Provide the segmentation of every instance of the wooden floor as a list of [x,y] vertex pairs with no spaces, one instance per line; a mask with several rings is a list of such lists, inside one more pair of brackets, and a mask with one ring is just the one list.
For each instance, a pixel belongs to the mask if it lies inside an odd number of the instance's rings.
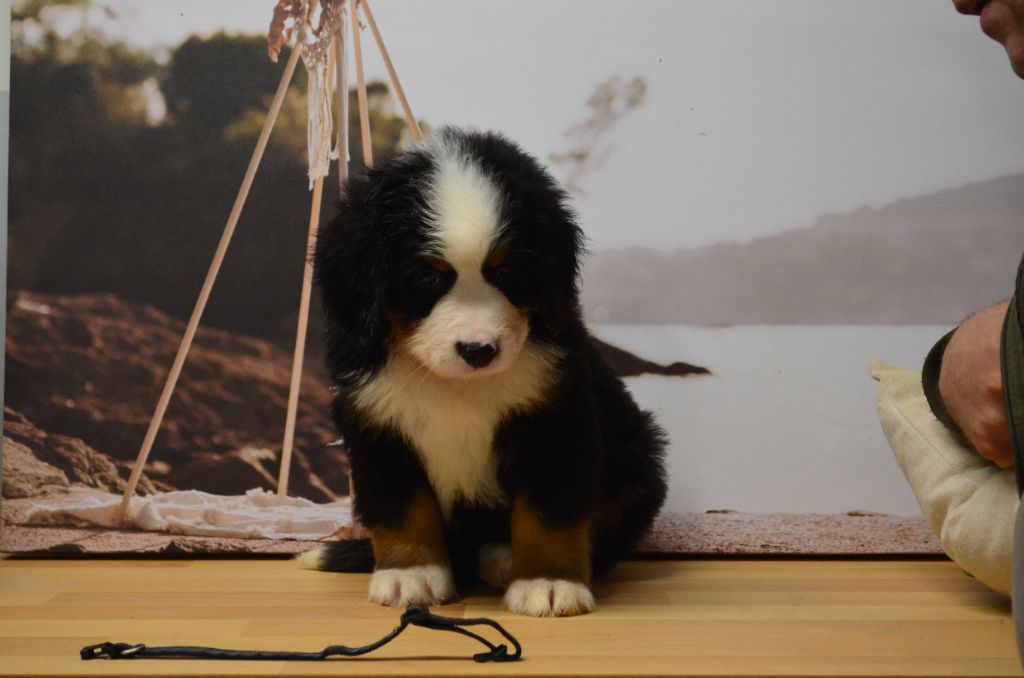
[[477,665],[467,658],[480,649],[472,640],[415,628],[368,659],[319,662],[218,662],[187,660],[81,661],[77,652],[85,645],[108,640],[159,645],[196,644],[240,649],[317,650],[331,644],[361,645],[381,637],[395,625],[399,612],[365,603],[367,576],[304,572],[285,560],[46,560],[0,559],[0,674],[93,675],[314,675],[450,675],[454,674],[515,675],[1020,675],[1008,602],[983,588],[948,561],[864,561],[694,560],[626,563],[596,589],[599,611],[576,619],[526,619],[504,613],[497,595],[484,591],[434,611],[453,616],[492,616],[522,640],[525,659],[517,663]]

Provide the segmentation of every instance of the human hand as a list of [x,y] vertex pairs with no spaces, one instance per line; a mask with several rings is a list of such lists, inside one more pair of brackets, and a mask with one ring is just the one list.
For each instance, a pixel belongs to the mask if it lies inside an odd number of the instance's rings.
[[939,377],[939,391],[948,412],[961,429],[969,442],[981,456],[1004,468],[1013,466],[1009,429],[1003,397],[1000,347],[1002,328],[1009,302],[1004,302],[977,313],[962,324],[953,334],[945,350]]

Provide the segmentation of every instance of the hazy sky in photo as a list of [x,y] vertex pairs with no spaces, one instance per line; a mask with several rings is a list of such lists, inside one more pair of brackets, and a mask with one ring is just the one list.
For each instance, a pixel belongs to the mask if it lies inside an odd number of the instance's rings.
[[[541,158],[567,147],[563,132],[586,116],[585,101],[597,83],[614,75],[648,79],[648,101],[615,129],[606,165],[582,180],[587,194],[576,201],[593,248],[641,245],[662,248],[693,247],[727,240],[743,240],[811,224],[816,217],[1024,171],[1024,83],[1013,76],[1002,49],[979,32],[977,18],[960,17],[947,0],[757,0],[602,2],[579,0],[375,0],[372,7],[417,116],[433,125],[456,124],[503,130]],[[142,47],[172,46],[191,33],[266,32],[274,0],[97,0],[117,11],[110,33]],[[382,78],[385,73],[366,32],[369,75]]]

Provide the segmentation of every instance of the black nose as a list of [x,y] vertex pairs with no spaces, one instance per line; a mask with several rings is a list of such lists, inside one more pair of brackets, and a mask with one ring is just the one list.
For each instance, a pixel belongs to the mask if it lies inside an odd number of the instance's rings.
[[456,350],[465,362],[475,368],[483,368],[490,364],[498,353],[498,349],[495,345],[488,343],[472,343],[456,342]]

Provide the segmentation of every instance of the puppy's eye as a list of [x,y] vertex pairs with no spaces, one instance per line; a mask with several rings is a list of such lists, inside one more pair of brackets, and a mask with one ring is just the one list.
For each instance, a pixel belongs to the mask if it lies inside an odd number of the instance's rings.
[[434,288],[440,285],[442,281],[441,274],[437,271],[432,269],[429,269],[418,272],[413,279],[414,284],[418,287],[425,288]]
[[498,280],[506,280],[510,278],[514,275],[514,270],[512,266],[508,265],[502,265],[493,270],[493,276]]

